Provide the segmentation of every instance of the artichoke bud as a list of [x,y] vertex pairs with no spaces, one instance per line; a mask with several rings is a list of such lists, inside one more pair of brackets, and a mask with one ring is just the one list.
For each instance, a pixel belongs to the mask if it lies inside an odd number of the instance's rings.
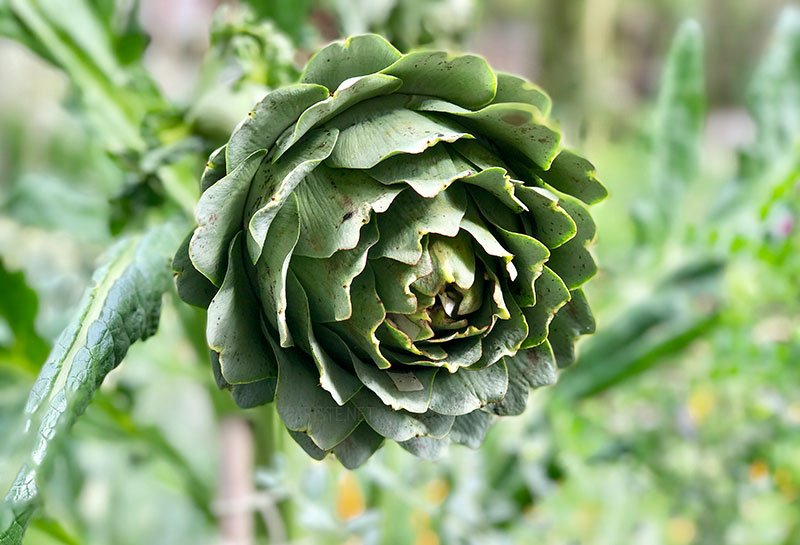
[[196,209],[197,225],[175,257],[178,292],[186,302],[208,309],[207,338],[216,379],[243,408],[273,402],[291,435],[312,456],[319,459],[331,452],[347,467],[358,467],[389,438],[424,459],[436,457],[452,442],[478,447],[495,416],[522,413],[530,389],[554,382],[557,369],[573,362],[576,336],[594,331],[594,320],[581,287],[597,270],[587,247],[596,234],[587,206],[607,196],[589,161],[561,147],[561,134],[548,117],[551,101],[541,89],[519,77],[493,71],[482,57],[424,50],[403,55],[378,35],[360,35],[327,46],[310,59],[298,83],[271,91],[236,128],[227,144],[212,154],[201,180],[203,192]]

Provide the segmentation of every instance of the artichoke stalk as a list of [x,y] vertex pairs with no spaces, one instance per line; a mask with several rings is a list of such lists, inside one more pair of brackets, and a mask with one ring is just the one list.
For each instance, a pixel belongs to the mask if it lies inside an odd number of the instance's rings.
[[271,91],[235,129],[226,145],[213,152],[201,180],[203,194],[196,208],[196,227],[179,250],[174,263],[179,295],[188,303],[208,309],[207,338],[216,380],[244,409],[272,402],[292,437],[316,460],[332,452],[348,469],[361,465],[389,438],[420,457],[435,458],[452,442],[478,447],[495,416],[521,414],[530,389],[554,382],[558,368],[573,362],[575,337],[594,331],[595,323],[581,287],[597,270],[587,247],[596,235],[587,206],[607,196],[589,161],[561,147],[561,135],[548,118],[551,100],[539,87],[513,75],[494,72],[482,57],[424,50],[403,55],[378,35],[360,35],[327,46],[310,59],[298,83]]

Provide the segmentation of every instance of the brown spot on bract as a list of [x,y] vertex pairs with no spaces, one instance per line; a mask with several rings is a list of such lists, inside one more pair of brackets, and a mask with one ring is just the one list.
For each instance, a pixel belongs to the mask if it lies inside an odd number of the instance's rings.
[[518,126],[525,124],[527,121],[527,117],[522,113],[516,112],[506,114],[501,117],[502,121],[511,125]]

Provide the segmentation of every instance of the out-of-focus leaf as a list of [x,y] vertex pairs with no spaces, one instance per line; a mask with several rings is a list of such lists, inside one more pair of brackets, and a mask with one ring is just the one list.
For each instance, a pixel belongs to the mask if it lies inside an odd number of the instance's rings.
[[[51,0],[6,0],[10,16],[31,38],[24,43],[30,43],[35,53],[44,52],[44,58],[53,62],[68,73],[71,81],[80,91],[87,108],[86,112],[93,120],[93,125],[100,129],[112,148],[137,147],[141,146],[141,138],[137,131],[138,123],[146,110],[148,99],[157,99],[154,90],[144,72],[138,74],[141,78],[133,78],[122,69],[115,57],[109,35],[103,28],[103,23],[91,10],[86,2],[75,2],[66,11],[62,3]],[[145,92],[144,88],[150,88],[150,93]]]
[[623,308],[616,319],[603,325],[599,334],[584,345],[578,364],[562,375],[555,389],[556,397],[570,401],[594,395],[635,376],[666,360],[668,356],[679,353],[694,340],[705,334],[717,324],[720,317],[718,292],[724,265],[718,261],[705,259],[676,271],[663,282],[656,285],[652,293],[644,297],[642,302]]
[[651,185],[647,193],[633,210],[642,241],[656,242],[663,241],[678,218],[686,189],[694,180],[698,173],[700,146],[705,114],[705,87],[704,52],[702,30],[696,21],[687,21],[679,29],[673,41],[663,74],[652,137]]
[[108,204],[101,191],[78,188],[56,176],[30,173],[19,178],[10,193],[6,206],[9,215],[24,225],[33,225],[50,230],[63,230],[68,231],[82,239],[93,241],[106,241],[108,236],[106,221],[108,214]]
[[306,28],[306,22],[314,4],[314,0],[270,0],[268,3],[260,0],[244,0],[244,3],[251,7],[258,17],[264,19],[272,19],[279,27],[279,28],[296,39],[300,38],[302,33]]
[[59,543],[66,545],[80,545],[81,541],[55,520],[50,518],[37,518],[32,521],[31,527],[41,532]]
[[769,47],[754,76],[748,97],[749,108],[757,127],[757,135],[750,153],[751,169],[769,169],[770,162],[782,159],[796,143],[800,135],[800,8],[792,6],[785,9],[781,15]]
[[211,520],[213,516],[210,509],[212,493],[209,487],[196,472],[181,453],[173,446],[158,427],[151,425],[140,425],[129,412],[116,406],[113,399],[106,395],[98,395],[92,405],[96,410],[90,416],[89,412],[81,424],[89,424],[88,429],[104,440],[111,439],[130,443],[139,442],[155,457],[168,461],[185,482],[186,490],[197,508]]
[[10,0],[0,0],[0,36],[6,37],[24,45],[48,62],[55,64],[56,62],[54,58],[48,54],[47,50],[38,42],[36,38],[21,20],[14,14],[10,5]]
[[3,339],[0,339],[0,355],[15,355],[22,358],[23,362],[33,369],[36,362],[44,360],[49,349],[48,343],[37,333],[35,325],[38,307],[38,298],[36,292],[29,287],[22,272],[14,272],[7,270],[1,258],[0,261],[0,284],[3,290],[3,295],[0,299],[0,319],[4,320],[12,337],[8,345],[4,345]]
[[160,313],[162,295],[171,283],[170,258],[180,240],[181,226],[170,223],[136,239],[123,239],[110,250],[105,262],[93,276],[94,285],[86,291],[81,309],[58,340],[32,389],[24,415],[24,429],[31,443],[28,457],[0,508],[0,545],[18,545],[31,518],[41,502],[41,489],[52,466],[53,455],[75,421],[83,412],[106,375],[121,362],[131,343],[155,334]]

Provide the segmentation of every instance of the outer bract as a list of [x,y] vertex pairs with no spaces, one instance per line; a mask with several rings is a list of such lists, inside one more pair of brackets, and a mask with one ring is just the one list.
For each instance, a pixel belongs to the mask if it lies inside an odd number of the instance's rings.
[[557,368],[573,362],[575,337],[594,330],[594,322],[581,287],[597,270],[587,247],[596,231],[586,207],[607,195],[587,160],[560,147],[561,135],[548,118],[551,100],[540,88],[518,77],[494,72],[481,57],[424,50],[403,55],[378,35],[362,35],[328,45],[310,60],[298,84],[275,90],[263,99],[233,133],[227,145],[213,153],[201,181],[203,193],[196,210],[197,226],[175,258],[178,289],[183,300],[208,309],[207,339],[217,380],[243,408],[272,402],[292,436],[312,456],[319,459],[332,451],[347,468],[361,465],[388,437],[420,457],[436,458],[451,441],[477,447],[495,416],[522,413],[530,389],[554,382]]

